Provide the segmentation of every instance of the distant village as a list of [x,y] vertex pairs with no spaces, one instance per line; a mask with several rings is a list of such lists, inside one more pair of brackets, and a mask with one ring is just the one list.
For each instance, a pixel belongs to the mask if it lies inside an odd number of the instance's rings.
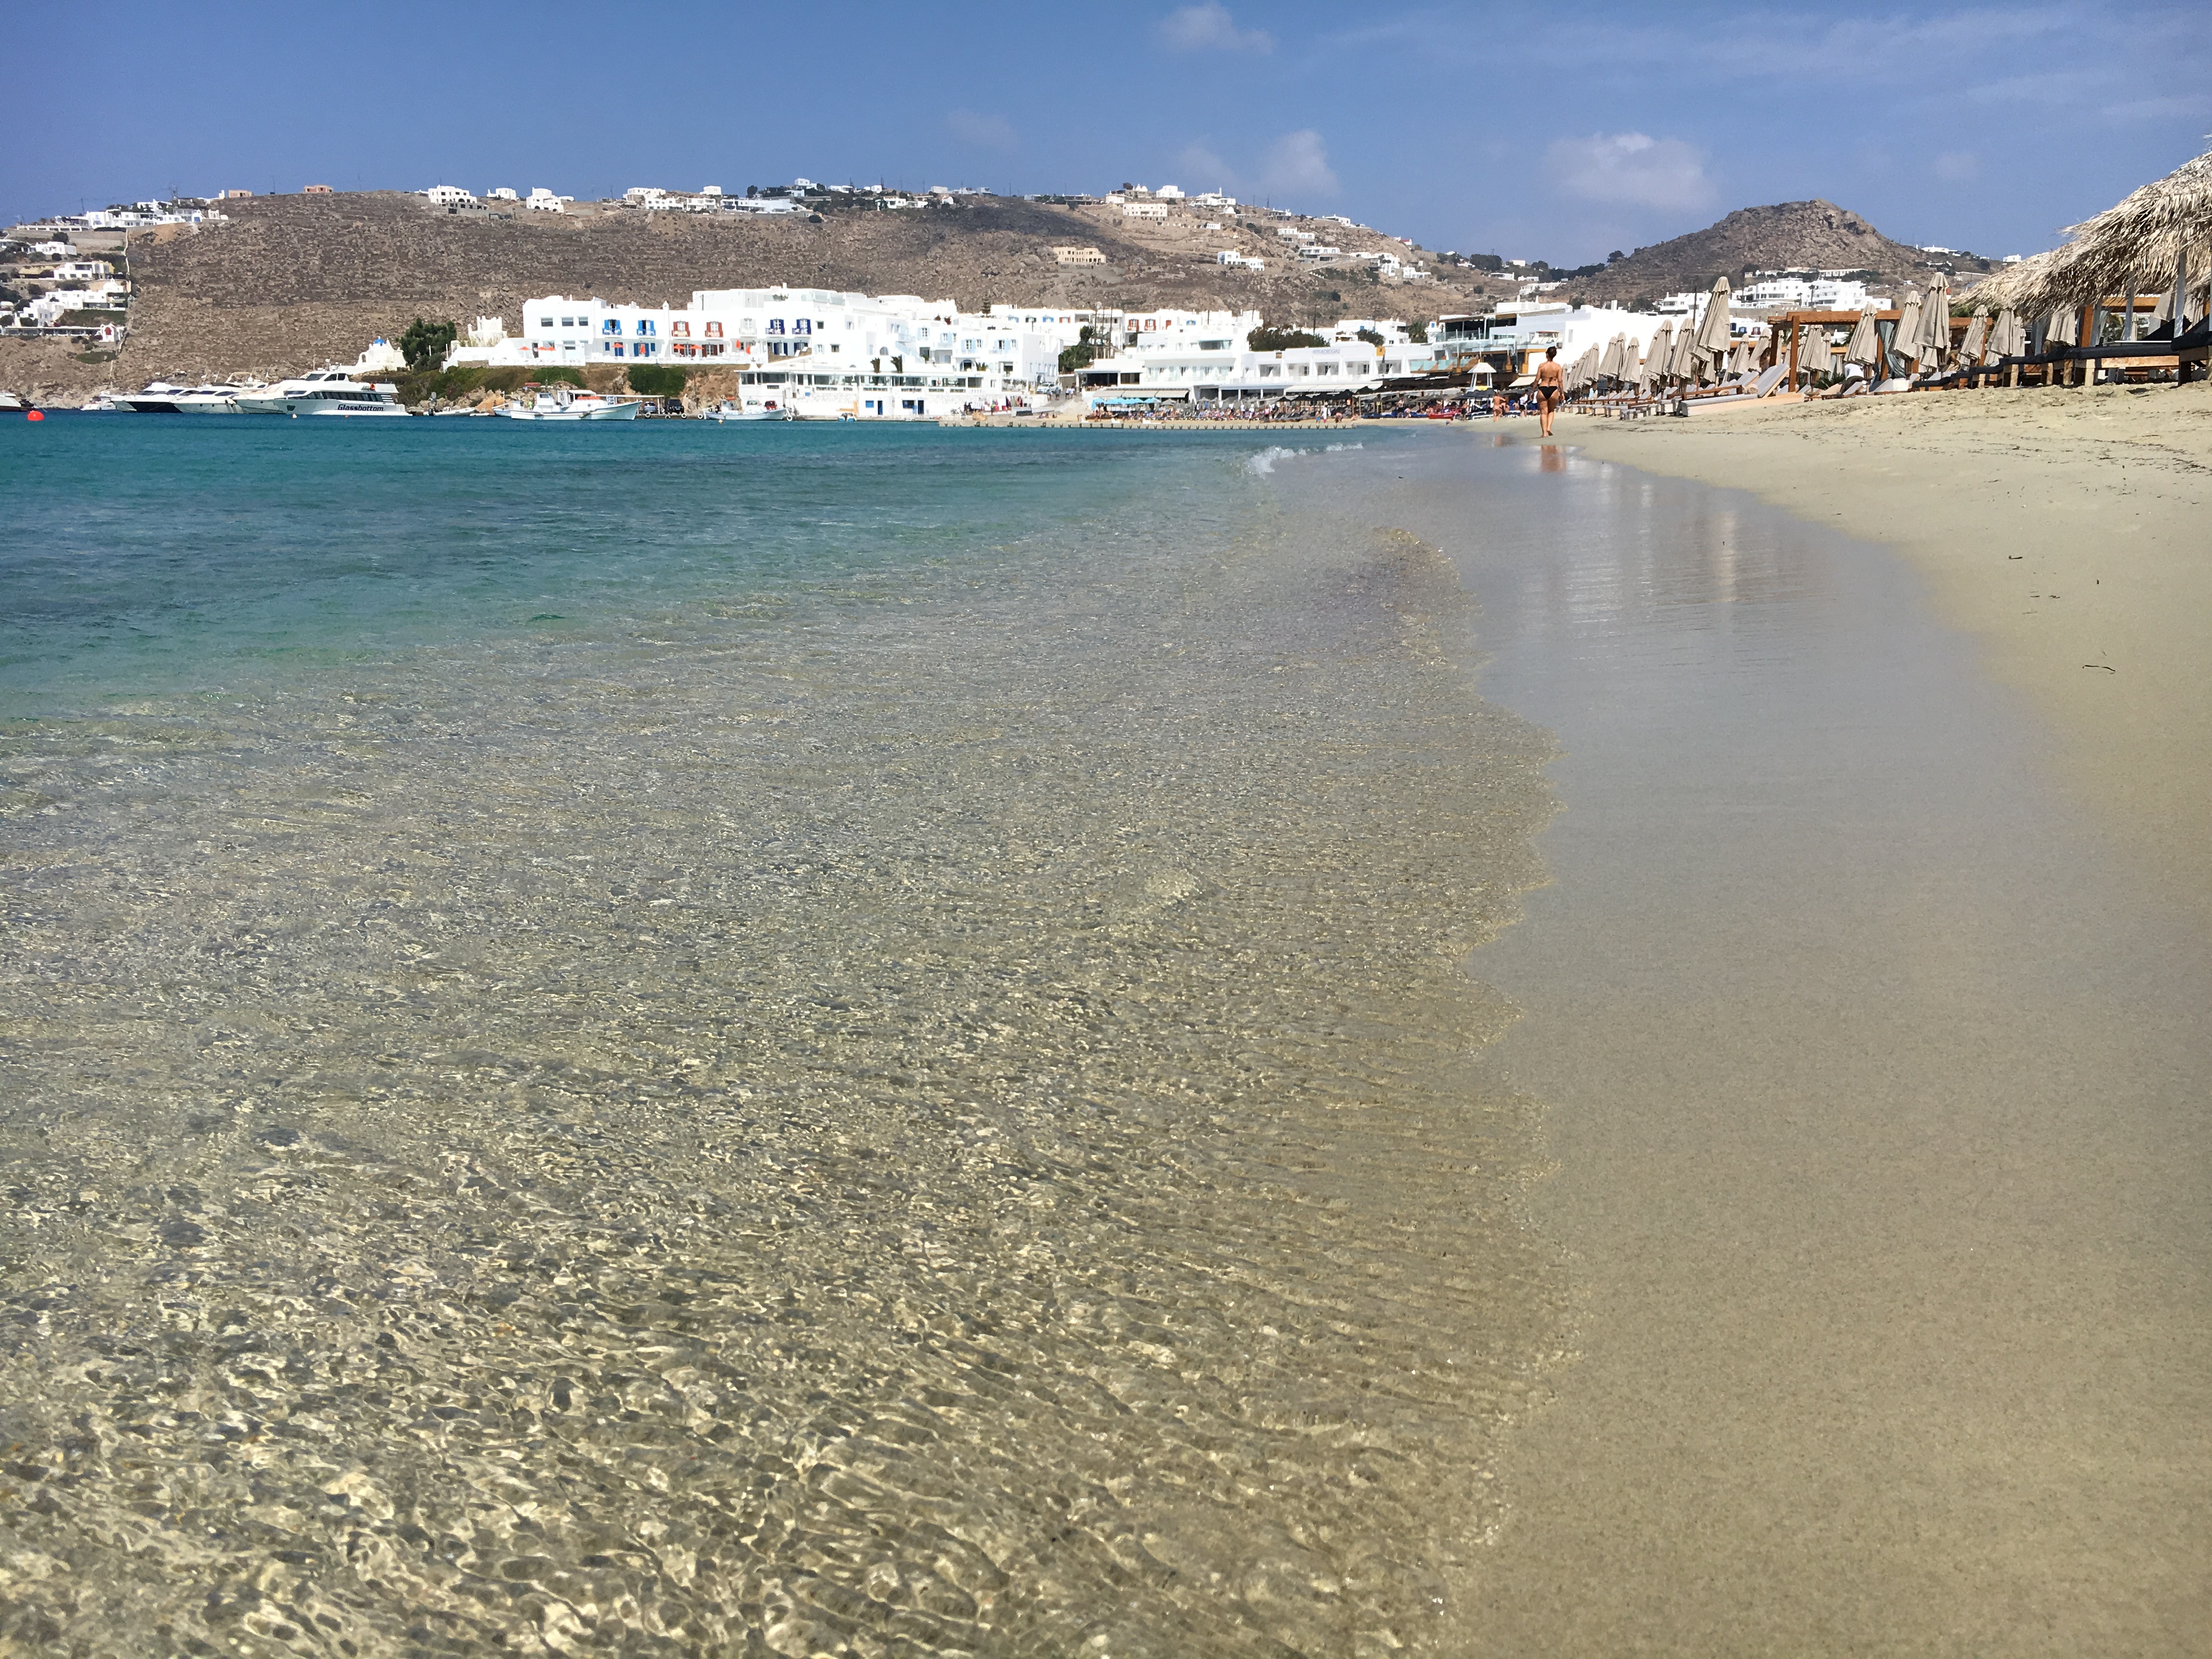
[[[799,288],[697,290],[684,306],[618,304],[592,295],[538,296],[514,321],[485,316],[459,325],[438,368],[538,368],[646,364],[738,370],[743,404],[792,417],[911,419],[1079,401],[1092,410],[1172,402],[1218,406],[1296,398],[1524,383],[1536,357],[1554,347],[1566,360],[1620,337],[1644,348],[1663,325],[1702,316],[1705,292],[1668,293],[1642,309],[1568,302],[1542,263],[1444,252],[1434,264],[1494,274],[1516,295],[1465,313],[1418,303],[1434,277],[1409,240],[1331,216],[1243,204],[1225,193],[1127,183],[1101,193],[1030,198],[1078,210],[1093,222],[1181,227],[1228,268],[1264,272],[1271,258],[1301,267],[1357,268],[1375,278],[1376,297],[1403,296],[1395,315],[1348,316],[1306,330],[1272,329],[1260,312],[995,305],[970,313],[945,301]],[[132,237],[188,234],[225,221],[223,204],[252,193],[228,189],[204,198],[146,201],[13,227],[0,247],[0,334],[70,338],[94,355],[116,350],[131,330]],[[943,185],[920,191],[799,179],[786,185],[681,191],[637,185],[616,197],[586,202],[548,188],[432,186],[416,191],[425,211],[447,216],[715,214],[772,216],[950,211],[987,192]],[[1732,335],[1759,338],[1769,313],[1887,307],[1889,296],[1869,292],[1866,271],[1757,271],[1729,300]],[[409,365],[390,342],[375,341],[352,367],[362,375],[397,373]],[[1073,239],[1049,249],[1060,265],[1103,264],[1100,249]]]

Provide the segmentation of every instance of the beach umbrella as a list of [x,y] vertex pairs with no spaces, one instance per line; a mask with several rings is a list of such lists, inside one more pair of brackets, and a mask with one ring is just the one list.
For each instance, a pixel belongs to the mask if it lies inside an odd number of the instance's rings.
[[1697,359],[1694,325],[1686,320],[1675,335],[1669,372],[1677,379],[1690,378],[1695,372]]
[[2063,306],[2051,313],[2045,334],[2046,345],[2059,344],[2072,346],[2079,344],[2079,308],[2072,306]]
[[1920,321],[1923,307],[1922,296],[1917,290],[1908,290],[1892,341],[1893,349],[1897,355],[1909,358],[1917,357],[1920,332]]
[[1875,308],[1871,303],[1863,306],[1856,323],[1844,347],[1844,356],[1846,362],[1869,367],[1877,365],[1881,354]]
[[1811,377],[1832,372],[1833,355],[1826,327],[1816,326],[1809,330],[1799,352],[1799,366]]
[[2033,289],[2020,296],[2003,296],[2025,309],[2087,305],[2116,293],[2161,291],[2169,284],[2179,264],[2185,288],[2194,289],[2203,283],[2212,230],[2212,152],[2207,152],[2136,191],[2112,207],[2069,229],[2069,241],[2031,273]]
[[1951,349],[1949,283],[1947,274],[1937,272],[1921,306],[1919,349],[1916,355],[1924,365],[1940,367]]
[[1711,356],[1719,358],[1730,346],[1729,308],[1730,289],[1727,277],[1716,278],[1707,298],[1704,312],[1698,324],[1696,343]]
[[1962,359],[1970,366],[1982,362],[1990,339],[1990,318],[1986,306],[1977,306],[1960,349]]
[[1572,389],[1578,390],[1589,385],[1595,375],[1601,358],[1600,348],[1594,344],[1577,358],[1571,374]]
[[1619,378],[1621,366],[1622,336],[1616,334],[1605,346],[1595,373],[1601,378]]
[[1673,348],[1674,327],[1672,319],[1663,321],[1654,334],[1644,357],[1645,365],[1654,375],[1664,375],[1670,372],[1668,365]]

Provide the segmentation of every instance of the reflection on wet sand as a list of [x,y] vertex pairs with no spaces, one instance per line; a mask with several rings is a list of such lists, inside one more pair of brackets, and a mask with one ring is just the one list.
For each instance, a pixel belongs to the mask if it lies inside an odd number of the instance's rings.
[[2212,1201],[2210,952],[2186,913],[2129,872],[2052,786],[2043,732],[1929,616],[1899,563],[1739,497],[1556,453],[1439,447],[1391,480],[1395,520],[1452,553],[1479,601],[1484,693],[1557,732],[1562,813],[1542,842],[1555,878],[1476,963],[1525,1012],[1494,1054],[1495,1078],[1542,1098],[1559,1172],[1535,1203],[1583,1279],[1577,1361],[1506,1458],[1512,1524],[1469,1573],[1465,1652],[2192,1654],[2212,1624]]

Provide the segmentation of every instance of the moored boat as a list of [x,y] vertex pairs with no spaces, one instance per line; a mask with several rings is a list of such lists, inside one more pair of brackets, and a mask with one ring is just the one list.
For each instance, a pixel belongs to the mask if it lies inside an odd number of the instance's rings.
[[188,387],[155,380],[137,393],[122,394],[116,398],[117,404],[137,413],[173,414],[182,413],[239,413],[239,398],[250,389],[235,385],[210,383]]
[[334,367],[279,382],[276,386],[240,393],[235,400],[240,412],[291,416],[404,416],[409,412],[398,400],[396,386],[388,382],[363,382],[355,380],[350,370]]
[[734,399],[722,401],[702,411],[700,418],[722,422],[795,421],[798,417],[794,410],[780,407],[772,399],[763,405],[757,404],[750,406]]
[[645,401],[641,398],[614,398],[565,386],[525,387],[519,397],[496,410],[501,416],[526,420],[592,421],[636,419]]

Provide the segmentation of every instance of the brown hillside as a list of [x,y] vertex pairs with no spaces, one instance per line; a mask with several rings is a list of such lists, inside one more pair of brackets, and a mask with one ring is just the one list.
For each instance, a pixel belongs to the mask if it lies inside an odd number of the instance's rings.
[[[444,215],[410,195],[380,192],[273,197],[228,204],[233,220],[196,234],[138,238],[131,250],[137,294],[131,337],[116,362],[83,366],[57,343],[0,344],[0,381],[58,395],[102,385],[135,386],[151,378],[252,374],[270,379],[356,356],[374,336],[394,337],[413,317],[458,320],[496,314],[516,330],[524,298],[551,294],[682,306],[695,289],[789,284],[950,299],[969,308],[992,303],[1257,308],[1273,321],[1310,322],[1374,313],[1424,315],[1468,306],[1466,296],[1442,285],[1382,289],[1368,271],[1292,268],[1268,228],[1251,221],[1206,233],[1198,215],[1179,214],[1165,224],[1127,228],[1102,210],[988,198],[927,211],[831,210],[820,220],[661,213],[589,204],[575,215]],[[1096,246],[1107,258],[1103,266],[1060,267],[1048,251],[1054,242]],[[1228,245],[1271,255],[1264,274],[1220,267],[1214,254]]]
[[1937,256],[1893,240],[1854,212],[1818,199],[1740,209],[1709,228],[1638,250],[1599,274],[1570,281],[1568,292],[1593,300],[1627,301],[1706,288],[1723,274],[1735,283],[1747,270],[1873,270],[1899,295],[1906,287],[1924,287],[1936,269],[1949,270],[1956,282],[1993,270],[1991,262],[1969,255]]

